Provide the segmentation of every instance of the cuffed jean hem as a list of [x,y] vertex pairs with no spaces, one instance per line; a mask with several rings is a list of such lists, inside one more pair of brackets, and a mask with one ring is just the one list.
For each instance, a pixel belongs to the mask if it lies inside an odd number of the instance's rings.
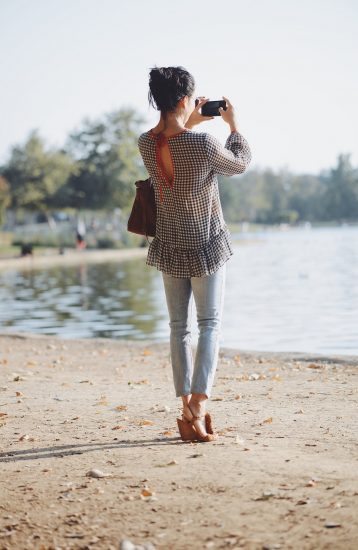
[[[221,333],[221,325],[226,277],[226,262],[212,275],[200,277],[182,278],[173,277],[166,273],[162,273],[170,321],[170,347],[174,386],[177,397],[188,395],[192,393],[201,393],[210,398],[217,366],[219,350],[219,341]],[[199,336],[196,352],[194,366],[191,345],[191,327],[193,296],[196,304]]]

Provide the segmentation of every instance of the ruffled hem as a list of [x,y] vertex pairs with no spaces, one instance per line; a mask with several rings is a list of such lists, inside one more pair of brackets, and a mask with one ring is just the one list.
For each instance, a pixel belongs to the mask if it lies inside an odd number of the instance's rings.
[[213,239],[202,248],[192,249],[188,249],[176,248],[156,237],[151,241],[148,250],[146,264],[157,267],[157,269],[176,277],[199,277],[215,273],[233,254],[232,244],[229,232],[226,225]]

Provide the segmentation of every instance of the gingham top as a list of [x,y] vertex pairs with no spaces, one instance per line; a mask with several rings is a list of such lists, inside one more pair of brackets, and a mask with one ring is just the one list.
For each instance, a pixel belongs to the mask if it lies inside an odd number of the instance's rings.
[[[141,134],[137,142],[145,166],[153,182],[157,212],[156,233],[148,248],[146,263],[175,277],[198,277],[213,274],[228,260],[233,253],[231,237],[223,216],[218,187],[217,174],[230,176],[244,172],[251,161],[250,148],[245,138],[237,131],[230,132],[224,147],[215,137],[207,133],[185,129],[166,138],[162,133],[156,134],[151,130]],[[159,149],[164,139],[168,145],[174,173],[172,182],[165,177]]]

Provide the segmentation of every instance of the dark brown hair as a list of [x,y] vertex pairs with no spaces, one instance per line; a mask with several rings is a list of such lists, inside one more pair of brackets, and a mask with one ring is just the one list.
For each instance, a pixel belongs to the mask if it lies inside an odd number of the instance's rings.
[[187,96],[191,97],[195,89],[195,81],[193,76],[182,66],[176,67],[152,67],[149,74],[149,87],[148,98],[149,104],[163,113],[174,111],[178,102],[182,97]]

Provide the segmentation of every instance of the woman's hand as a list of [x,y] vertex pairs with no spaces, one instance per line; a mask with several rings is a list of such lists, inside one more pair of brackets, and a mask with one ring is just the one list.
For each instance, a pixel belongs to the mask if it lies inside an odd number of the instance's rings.
[[194,109],[190,116],[185,125],[186,128],[191,128],[205,121],[211,120],[215,118],[214,116],[203,116],[199,111],[204,103],[205,103],[210,100],[208,98],[204,100],[204,96],[199,96],[199,101],[197,105]]
[[230,101],[224,96],[222,96],[226,103],[227,107],[225,111],[221,106],[219,109],[221,116],[225,122],[229,124],[231,130],[237,130],[238,125],[234,108]]

